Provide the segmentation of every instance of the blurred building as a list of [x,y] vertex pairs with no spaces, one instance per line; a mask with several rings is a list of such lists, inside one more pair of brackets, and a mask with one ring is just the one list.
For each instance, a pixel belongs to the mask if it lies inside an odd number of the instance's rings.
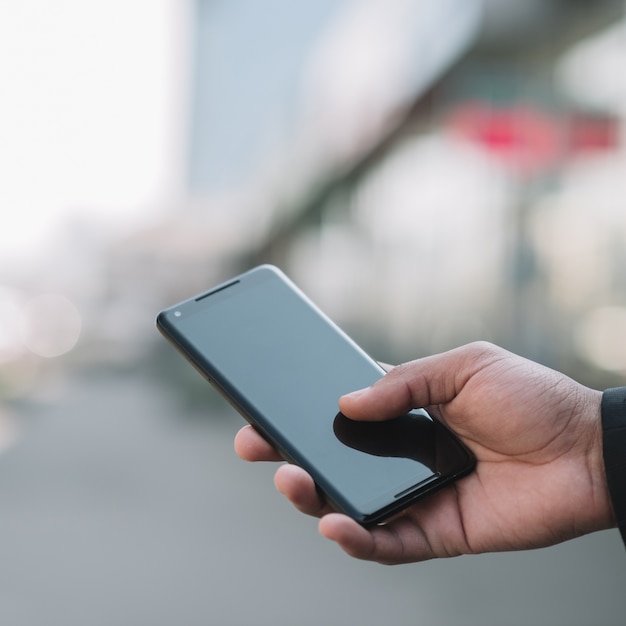
[[[596,307],[621,306],[624,286],[608,276],[620,271],[621,227],[597,216],[610,197],[614,206],[611,219],[623,224],[618,175],[622,157],[623,98],[613,95],[611,102],[588,98],[585,77],[593,72],[580,49],[622,28],[623,2],[394,2],[319,3],[296,16],[278,5],[258,22],[253,9],[217,8],[210,2],[198,2],[191,192],[205,201],[208,215],[215,196],[231,198],[230,217],[245,214],[249,225],[241,268],[254,262],[274,261],[288,268],[321,305],[386,360],[399,360],[455,346],[471,339],[490,339],[539,360],[589,378],[599,365],[588,326]],[[599,186],[590,182],[584,208],[555,209],[598,169],[616,168]],[[613,48],[595,54],[593,65],[616,68],[598,72],[605,84],[618,86],[620,64],[612,59],[623,45],[613,36]],[[233,40],[221,47],[210,34],[231,20],[233,33],[247,32],[247,54],[232,55]],[[564,292],[579,291],[578,306],[564,299]],[[290,48],[287,40],[298,32],[298,43]],[[575,232],[585,232],[582,248]],[[267,16],[281,14],[280,24]]]
[[[66,297],[81,315],[80,339],[73,354],[80,360],[121,364],[148,355],[158,341],[151,324],[157,309],[258,262],[278,262],[333,317],[379,358],[393,362],[445,349],[473,339],[489,339],[596,384],[619,379],[626,362],[603,345],[622,325],[626,297],[623,270],[625,218],[621,172],[624,156],[623,2],[534,2],[448,0],[434,4],[417,0],[292,3],[276,0],[262,6],[252,1],[171,3],[164,0],[151,20],[151,57],[168,70],[158,74],[147,56],[126,50],[129,72],[117,84],[106,60],[92,56],[119,94],[123,86],[137,103],[126,111],[119,96],[110,101],[126,124],[88,134],[102,150],[98,160],[69,155],[67,163],[82,167],[82,184],[72,189],[65,169],[59,169],[57,196],[47,177],[38,195],[30,188],[21,207],[38,206],[46,228],[12,252],[9,243],[29,232],[26,219],[4,247],[6,262],[0,272],[7,329],[17,328],[20,307],[31,298],[49,292]],[[19,360],[34,358],[15,331],[7,330],[1,342],[3,380],[14,382]],[[83,110],[79,125],[70,114],[58,132],[79,139],[88,119]],[[63,52],[69,60],[84,33],[71,25]],[[105,33],[115,34],[114,7],[99,15]],[[77,94],[97,119],[97,85],[89,97]],[[151,117],[142,119],[142,110],[155,98],[162,100]],[[131,79],[143,67],[150,79],[138,87]],[[7,201],[20,198],[18,186],[8,188]],[[60,85],[73,80],[70,65]],[[49,119],[38,108],[29,115]],[[46,210],[44,190],[53,203]]]

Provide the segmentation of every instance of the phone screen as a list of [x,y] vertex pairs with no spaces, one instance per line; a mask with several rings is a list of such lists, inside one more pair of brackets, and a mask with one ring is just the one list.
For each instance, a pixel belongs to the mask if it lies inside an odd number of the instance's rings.
[[159,325],[190,359],[288,459],[307,469],[333,505],[364,524],[378,521],[430,486],[467,470],[471,460],[466,449],[445,429],[421,409],[387,422],[357,423],[339,413],[337,401],[342,394],[370,385],[385,372],[274,268],[262,266],[217,289],[165,311],[159,317]]

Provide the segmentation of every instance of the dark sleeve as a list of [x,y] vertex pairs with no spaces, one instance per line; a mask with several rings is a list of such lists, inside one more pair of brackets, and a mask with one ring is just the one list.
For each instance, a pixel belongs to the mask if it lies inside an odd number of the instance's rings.
[[618,526],[623,540],[626,546],[626,387],[607,389],[603,394],[601,407],[603,436],[603,452],[608,486]]

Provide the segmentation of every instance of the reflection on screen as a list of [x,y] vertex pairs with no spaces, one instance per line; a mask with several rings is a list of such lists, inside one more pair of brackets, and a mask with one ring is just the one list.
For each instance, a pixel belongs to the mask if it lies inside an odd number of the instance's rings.
[[177,328],[195,347],[206,366],[220,373],[219,384],[238,397],[242,408],[254,416],[271,437],[280,437],[282,447],[294,446],[299,452],[292,458],[297,463],[314,468],[318,482],[326,492],[332,484],[356,509],[373,508],[405,489],[433,475],[432,424],[428,417],[405,417],[387,423],[358,425],[338,414],[337,400],[342,394],[371,384],[382,375],[380,368],[368,358],[333,325],[277,278],[249,287],[242,281],[212,300],[210,295],[203,303],[203,310],[176,321]]

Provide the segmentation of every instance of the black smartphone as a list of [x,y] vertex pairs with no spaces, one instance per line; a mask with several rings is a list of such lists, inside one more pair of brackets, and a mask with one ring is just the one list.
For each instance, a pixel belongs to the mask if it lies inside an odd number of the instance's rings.
[[304,468],[312,477],[329,504],[365,526],[382,522],[419,498],[470,472],[476,463],[473,455],[455,435],[421,408],[388,421],[362,423],[348,419],[338,410],[338,398],[345,393],[368,386],[384,375],[384,370],[322,312],[277,268],[264,264],[164,311],[157,316],[157,327],[182,353],[287,460]]

